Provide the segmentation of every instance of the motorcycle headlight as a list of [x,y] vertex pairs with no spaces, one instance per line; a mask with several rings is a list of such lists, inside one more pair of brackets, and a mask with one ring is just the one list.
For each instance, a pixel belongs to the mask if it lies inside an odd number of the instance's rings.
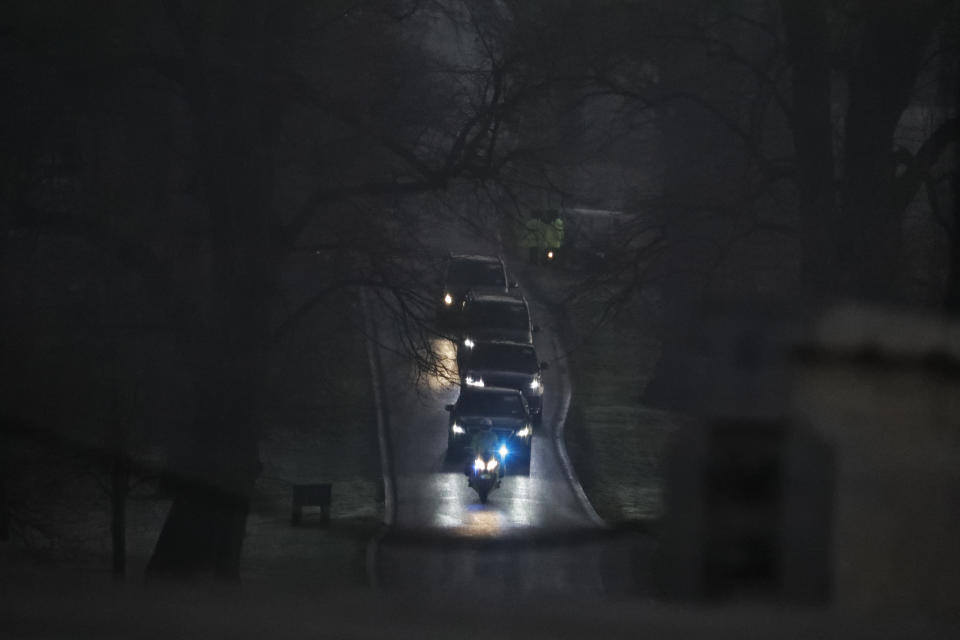
[[498,452],[501,458],[503,459],[508,455],[509,451],[505,445],[501,445]]
[[467,337],[468,338],[464,338],[463,343],[464,346],[469,349],[473,349],[475,345],[475,343],[471,338]]
[[516,433],[516,436],[520,438],[526,438],[532,436],[532,430],[531,425],[527,424]]
[[536,375],[529,384],[529,388],[532,390],[539,390],[542,385],[540,377]]
[[452,433],[457,435],[461,435],[465,433],[465,429],[457,423],[455,421],[451,426]]
[[453,296],[449,293],[445,293],[443,300],[443,301],[446,306],[450,306],[452,305],[454,301]]
[[465,378],[465,382],[467,386],[484,387],[485,385],[483,379],[479,377],[475,377],[471,375],[467,375]]
[[492,458],[487,462],[486,466],[486,470],[488,471],[492,471],[496,469],[498,465],[498,462],[496,458]]
[[481,457],[477,457],[474,462],[474,469],[477,471],[483,471],[486,466],[484,461]]

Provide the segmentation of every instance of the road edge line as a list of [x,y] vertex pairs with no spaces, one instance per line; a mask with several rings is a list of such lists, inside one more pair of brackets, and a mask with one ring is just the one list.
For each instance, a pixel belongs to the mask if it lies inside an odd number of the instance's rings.
[[[572,383],[569,372],[569,365],[565,363],[560,372],[560,377],[563,385],[561,406],[553,433],[554,447],[560,460],[566,479],[588,517],[597,527],[608,529],[609,526],[598,513],[590,501],[577,477],[571,461],[567,453],[564,440],[565,427],[572,396]],[[555,357],[553,362],[560,362],[561,345],[557,334],[554,330],[551,335]],[[497,235],[501,257],[503,253],[502,239],[498,228]]]
[[[602,528],[610,527],[597,512],[590,501],[577,477],[571,461],[567,453],[563,437],[573,391],[568,367],[565,363],[560,372],[563,386],[561,407],[553,433],[555,447],[566,477],[585,512],[595,525]],[[557,335],[553,333],[552,338],[553,346],[556,356],[554,360],[558,362],[560,353],[560,344]]]
[[385,536],[395,520],[396,499],[391,458],[391,447],[388,431],[386,411],[384,406],[382,368],[379,351],[375,339],[377,335],[377,325],[371,313],[366,289],[361,289],[360,295],[366,333],[365,337],[368,363],[370,370],[371,386],[376,417],[379,446],[381,474],[384,492],[384,529],[368,542],[366,555],[367,576],[372,588],[376,590],[381,587],[377,569],[379,546],[381,541]]

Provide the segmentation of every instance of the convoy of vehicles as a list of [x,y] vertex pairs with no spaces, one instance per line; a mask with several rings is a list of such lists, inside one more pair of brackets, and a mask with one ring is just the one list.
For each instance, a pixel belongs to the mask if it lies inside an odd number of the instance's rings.
[[485,504],[490,491],[499,486],[509,461],[525,462],[529,471],[534,426],[542,421],[544,387],[542,373],[547,364],[539,361],[533,342],[533,334],[539,329],[532,323],[526,299],[510,290],[518,286],[508,281],[502,259],[492,256],[457,254],[448,257],[438,313],[438,322],[442,328],[450,330],[456,340],[461,392],[456,402],[448,405],[448,455],[465,457],[468,482]]

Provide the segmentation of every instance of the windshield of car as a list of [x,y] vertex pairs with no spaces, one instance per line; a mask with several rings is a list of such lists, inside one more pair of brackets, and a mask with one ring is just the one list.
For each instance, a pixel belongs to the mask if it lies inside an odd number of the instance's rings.
[[468,304],[465,310],[465,320],[468,327],[477,329],[484,328],[518,330],[529,330],[529,316],[525,305],[517,302],[485,301],[475,301]]
[[518,392],[498,392],[466,393],[462,394],[458,403],[458,411],[459,415],[493,417],[511,417],[520,418],[524,417],[524,410],[522,401]]
[[473,260],[455,260],[450,263],[447,276],[447,283],[455,285],[501,287],[505,286],[505,278],[503,268],[499,263]]
[[484,369],[495,369],[528,373],[534,373],[538,367],[536,352],[533,347],[482,342],[477,344],[470,354],[469,359],[469,366]]

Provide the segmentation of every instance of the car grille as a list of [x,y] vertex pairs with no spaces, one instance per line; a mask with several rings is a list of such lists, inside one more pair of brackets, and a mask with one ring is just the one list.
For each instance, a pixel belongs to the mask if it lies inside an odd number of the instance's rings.
[[507,388],[512,388],[525,391],[525,387],[529,387],[529,379],[513,377],[505,377],[484,375],[483,379],[486,386],[502,387]]

